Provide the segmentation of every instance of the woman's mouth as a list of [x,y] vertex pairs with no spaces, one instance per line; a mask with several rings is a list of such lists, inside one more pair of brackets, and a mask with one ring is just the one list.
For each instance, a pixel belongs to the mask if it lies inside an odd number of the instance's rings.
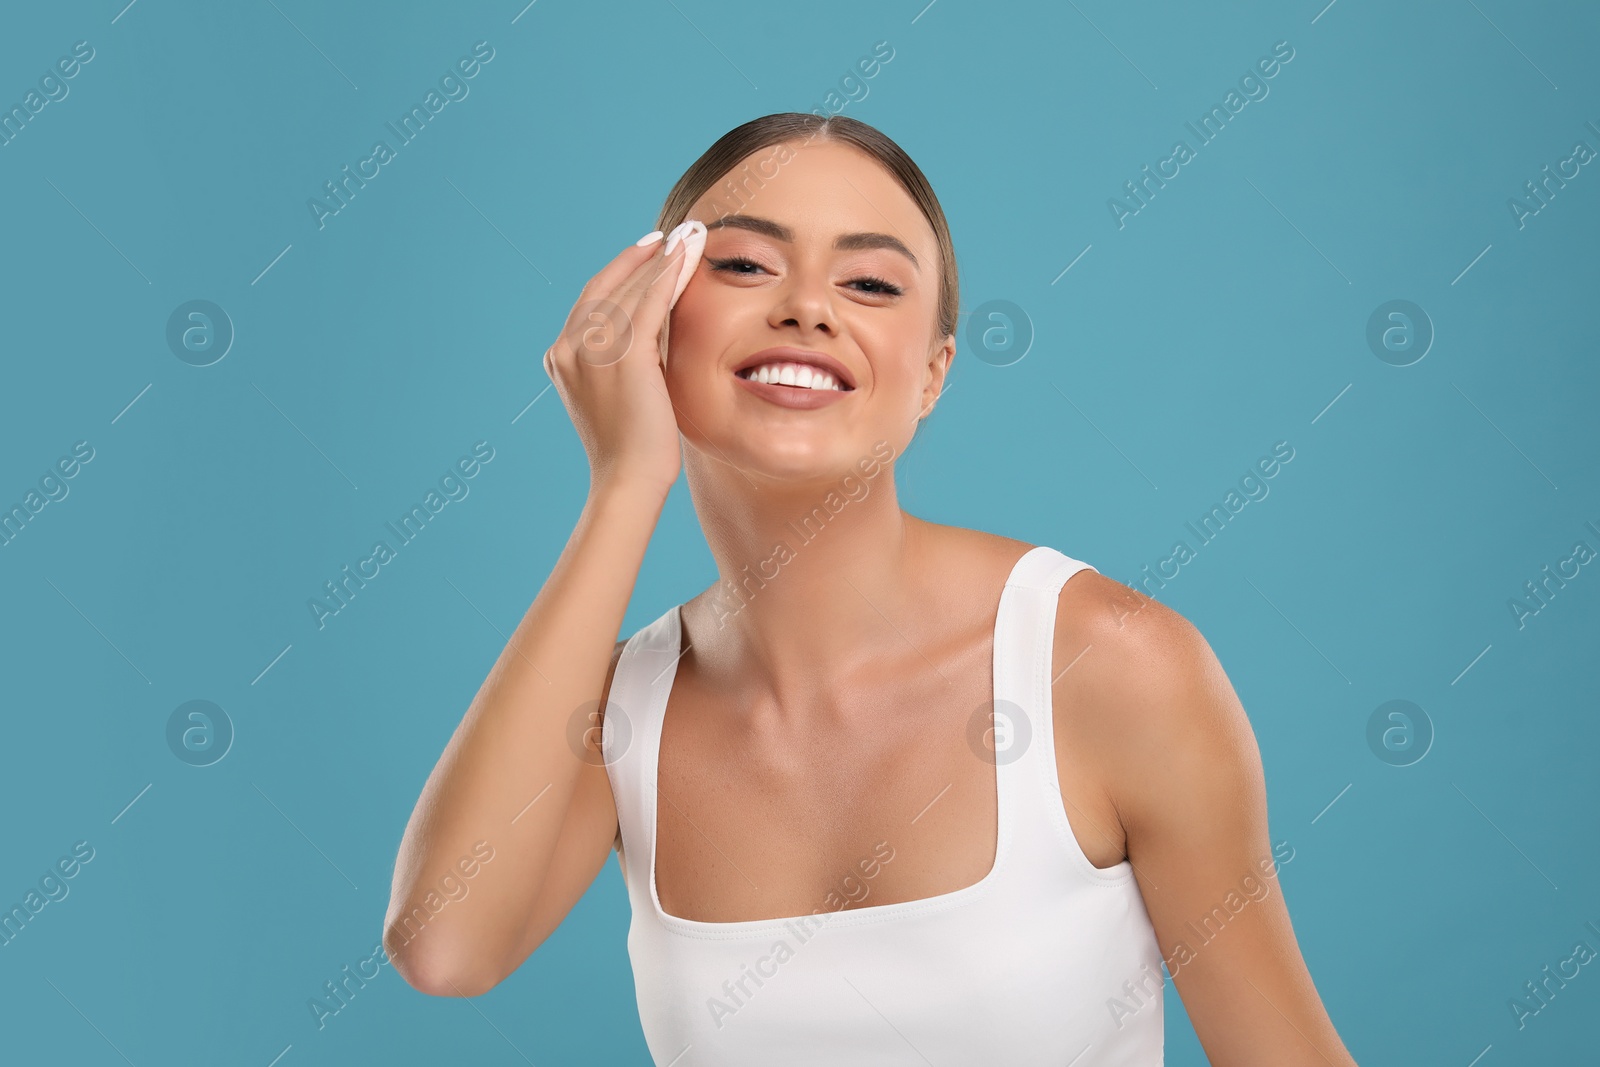
[[764,364],[734,372],[742,390],[763,401],[796,410],[813,410],[840,402],[853,391],[827,372],[809,365],[782,361]]
[[846,392],[850,390],[825,370],[805,364],[794,362],[775,361],[737,372],[737,376],[744,380],[805,390]]

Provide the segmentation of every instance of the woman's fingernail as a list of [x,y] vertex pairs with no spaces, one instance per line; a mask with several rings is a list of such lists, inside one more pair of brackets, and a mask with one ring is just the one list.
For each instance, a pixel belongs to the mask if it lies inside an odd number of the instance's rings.
[[687,220],[681,223],[668,233],[663,250],[663,255],[670,255],[675,249],[678,243],[697,223],[692,220]]
[[652,243],[662,238],[663,232],[659,230],[654,230],[642,237],[635,243],[637,247],[643,247]]

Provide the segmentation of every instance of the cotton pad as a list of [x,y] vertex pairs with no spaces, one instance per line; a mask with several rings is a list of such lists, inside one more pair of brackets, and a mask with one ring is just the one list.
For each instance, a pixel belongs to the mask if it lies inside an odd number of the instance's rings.
[[687,228],[681,237],[684,247],[680,271],[669,306],[674,306],[694,273],[705,247],[707,231],[705,225],[697,220],[688,220],[682,225]]

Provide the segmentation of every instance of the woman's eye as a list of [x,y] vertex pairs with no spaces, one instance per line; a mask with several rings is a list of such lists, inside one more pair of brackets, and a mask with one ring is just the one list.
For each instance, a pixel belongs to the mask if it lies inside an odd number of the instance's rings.
[[875,287],[863,291],[879,295],[900,296],[903,291],[900,287],[884,279],[871,276],[865,276],[853,280],[852,284],[856,284]]
[[[752,276],[755,272],[767,270],[758,263],[745,257],[714,258],[708,257],[707,261],[712,270],[738,275]],[[851,279],[847,284],[862,287],[859,291],[873,295],[898,296],[903,295],[903,288],[880,277],[868,275]]]
[[758,263],[742,257],[735,257],[723,259],[708,259],[713,270],[726,271],[730,273],[740,274],[751,273],[740,268],[749,268],[762,269]]

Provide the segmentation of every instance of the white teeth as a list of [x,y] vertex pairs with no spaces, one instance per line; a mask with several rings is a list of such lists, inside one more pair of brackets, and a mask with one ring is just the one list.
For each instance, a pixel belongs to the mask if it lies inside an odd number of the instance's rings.
[[788,385],[793,387],[820,390],[843,391],[842,387],[833,376],[822,370],[805,364],[787,363],[763,364],[744,373],[751,380],[763,383]]

